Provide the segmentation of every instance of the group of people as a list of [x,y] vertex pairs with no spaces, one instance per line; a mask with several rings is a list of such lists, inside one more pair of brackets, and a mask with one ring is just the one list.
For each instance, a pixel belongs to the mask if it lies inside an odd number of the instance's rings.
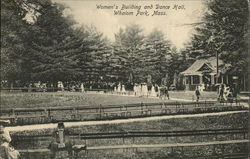
[[[237,98],[237,90],[235,86],[233,85],[228,85],[228,86],[224,84],[220,84],[218,88],[218,101],[222,102],[225,101],[232,102],[234,101],[232,100]],[[197,86],[195,90],[195,95],[197,103],[199,100],[201,95],[199,86]]]
[[[50,159],[55,159],[59,151],[67,151],[69,159],[78,158],[78,152],[83,151],[81,150],[86,150],[86,145],[74,145],[74,144],[71,140],[68,135],[68,131],[66,130],[65,129],[64,123],[60,122],[59,122],[57,127],[53,134],[52,133],[53,138],[48,147],[50,150]],[[9,131],[4,127],[10,122],[7,120],[0,120],[0,159],[19,159],[20,157],[20,153],[10,144],[12,140]]]
[[125,85],[121,85],[121,83],[118,84],[118,85],[114,87],[114,92],[118,92],[125,93],[126,92],[125,87]]
[[160,87],[159,91],[160,89],[159,98],[162,99],[167,99],[165,98],[170,99],[168,89],[167,87]]
[[[150,96],[153,97],[159,97],[161,99],[169,99],[168,87],[164,86],[159,87],[158,85],[153,85],[149,86],[145,83],[141,83],[139,84],[135,83],[133,87],[133,92],[134,96],[143,97],[143,96],[146,97]],[[123,93],[125,93],[126,92],[125,87],[126,86],[122,85],[119,83],[118,85],[114,87],[114,92]]]
[[218,97],[218,101],[223,102],[221,101],[226,101],[233,102],[233,99],[237,98],[237,90],[235,86],[233,85],[228,85],[228,86],[224,84],[221,84],[219,87],[218,92],[219,96]]
[[143,83],[141,84],[135,84],[133,88],[134,94],[136,96],[149,96],[149,93],[147,84]]

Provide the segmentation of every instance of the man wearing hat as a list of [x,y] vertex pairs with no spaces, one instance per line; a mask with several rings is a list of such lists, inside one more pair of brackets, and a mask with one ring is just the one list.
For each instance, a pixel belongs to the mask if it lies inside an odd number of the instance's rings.
[[20,155],[18,151],[16,150],[11,146],[10,147],[11,138],[8,130],[6,130],[4,126],[10,123],[9,120],[0,120],[0,159],[18,159]]

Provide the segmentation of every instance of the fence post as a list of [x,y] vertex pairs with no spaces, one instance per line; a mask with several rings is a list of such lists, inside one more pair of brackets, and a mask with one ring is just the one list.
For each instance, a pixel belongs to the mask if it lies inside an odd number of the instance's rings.
[[15,111],[13,107],[12,111],[12,115],[15,116]]
[[143,102],[141,102],[141,115],[143,115]]
[[[216,145],[214,145],[216,144],[212,145],[212,150],[213,148],[212,152],[213,156],[218,155],[216,153]],[[217,157],[218,156],[216,156],[216,157]]]
[[183,159],[184,157],[184,147],[182,145],[181,150],[181,155]]
[[99,114],[100,120],[102,117],[102,107],[101,109],[102,105],[100,103],[99,108]]
[[[222,154],[225,154],[225,148],[223,143],[222,146]],[[224,156],[223,157],[224,159]]]
[[88,157],[88,150],[86,148],[85,153],[85,158],[87,159]]
[[177,101],[176,103],[176,114],[177,112]]

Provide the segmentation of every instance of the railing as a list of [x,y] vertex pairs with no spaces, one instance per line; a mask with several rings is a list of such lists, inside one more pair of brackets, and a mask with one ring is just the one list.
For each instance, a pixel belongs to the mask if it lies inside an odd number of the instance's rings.
[[[175,148],[181,148],[182,154],[184,155],[186,151],[183,150],[184,147],[207,146],[212,147],[210,146],[222,145],[224,150],[224,145],[234,144],[234,146],[237,144],[246,144],[249,142],[248,137],[248,132],[247,128],[237,128],[233,129],[212,129],[198,130],[176,131],[134,131],[118,132],[96,133],[79,133],[81,134],[74,133],[70,133],[66,135],[73,139],[73,138],[77,138],[77,142],[84,141],[85,145],[86,145],[85,156],[88,156],[88,153],[93,151],[100,150],[104,150],[106,151],[111,150],[113,153],[113,150],[123,149],[127,150],[130,149],[134,152],[141,150],[156,148],[171,148],[173,152]],[[43,135],[34,135],[30,136],[20,135],[12,135],[12,142],[15,144],[21,144],[22,149],[18,151],[22,153],[47,152],[47,153],[51,150],[44,148],[46,147],[33,149],[33,142],[39,143],[48,144],[52,139],[52,135],[48,134]],[[161,138],[161,140],[165,139],[167,142],[169,137],[176,137],[174,138],[183,137],[189,137],[191,136],[197,137],[201,136],[200,138],[207,138],[202,136],[216,136],[212,138],[213,141],[192,142],[174,143],[165,142],[154,144],[150,143],[146,145],[146,138]],[[89,145],[90,141],[93,140],[100,141],[100,139],[107,139],[108,142],[112,139],[118,140],[122,139],[124,144],[114,145],[103,145],[103,143],[95,145]],[[226,152],[223,152],[223,154],[218,154],[212,153],[218,157],[227,157],[230,155]],[[229,153],[235,156],[246,156],[246,152],[242,152],[240,153]],[[133,142],[137,138],[143,138],[143,144]],[[219,135],[226,136],[226,140],[217,140]],[[25,142],[32,142],[29,145],[24,148],[23,146]],[[132,143],[128,144],[129,143],[123,141],[127,139],[131,139]],[[214,148],[211,149],[215,152]],[[239,136],[236,139],[235,136]],[[14,146],[21,147],[16,145]]]
[[70,107],[72,106],[54,107],[30,108],[1,109],[0,119],[5,119],[10,120],[12,125],[34,124],[41,123],[45,123],[63,121],[83,121],[96,120],[117,119],[137,117],[153,116],[160,115],[167,115],[186,114],[207,113],[212,112],[235,111],[248,109],[238,103],[217,103],[213,101],[206,101],[202,102],[177,102],[155,103],[140,103],[121,105],[110,105],[102,106],[104,105],[94,106],[78,106]]
[[[188,130],[182,131],[184,130],[178,131],[158,131],[154,130],[148,131],[133,131],[113,132],[108,132],[88,133],[71,133],[67,134],[68,136],[73,137],[78,137],[81,139],[99,139],[120,138],[141,137],[182,137],[193,136],[214,135],[237,134],[243,134],[245,139],[248,132],[248,128],[236,128],[232,129],[218,129]],[[43,138],[51,137],[51,134],[48,134],[44,135],[28,135],[30,136],[24,135],[14,135],[11,137],[19,141],[24,140],[34,140],[39,137],[39,140]]]

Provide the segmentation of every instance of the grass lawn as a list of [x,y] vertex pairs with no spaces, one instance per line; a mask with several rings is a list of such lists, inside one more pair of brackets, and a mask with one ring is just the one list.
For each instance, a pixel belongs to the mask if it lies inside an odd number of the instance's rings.
[[4,108],[20,108],[43,107],[66,106],[97,106],[101,104],[104,105],[125,104],[138,103],[142,103],[140,102],[147,103],[158,102],[163,101],[157,98],[136,97],[122,96],[115,95],[95,94],[86,94],[78,92],[56,92],[52,93],[48,92],[43,92],[45,93],[1,93],[1,107]]
[[[127,104],[135,103],[139,103],[143,102],[144,103],[161,102],[163,101],[155,97],[155,98],[140,97],[128,96],[115,95],[101,94],[96,94],[76,92],[29,92],[25,93],[19,92],[1,92],[1,108],[20,108],[43,107],[67,106],[97,106],[101,104],[104,105]],[[190,101],[195,99],[194,95],[194,91],[170,91],[170,100],[165,101],[173,101],[177,99],[182,100],[188,100]],[[200,100],[216,100],[217,96],[216,92],[201,92]]]
[[[195,96],[195,92],[193,91],[170,91],[169,94],[170,94],[170,98],[184,99],[191,100],[196,99]],[[200,100],[217,100],[217,96],[218,96],[216,92],[207,92],[203,91],[205,92],[199,92],[201,93]]]

